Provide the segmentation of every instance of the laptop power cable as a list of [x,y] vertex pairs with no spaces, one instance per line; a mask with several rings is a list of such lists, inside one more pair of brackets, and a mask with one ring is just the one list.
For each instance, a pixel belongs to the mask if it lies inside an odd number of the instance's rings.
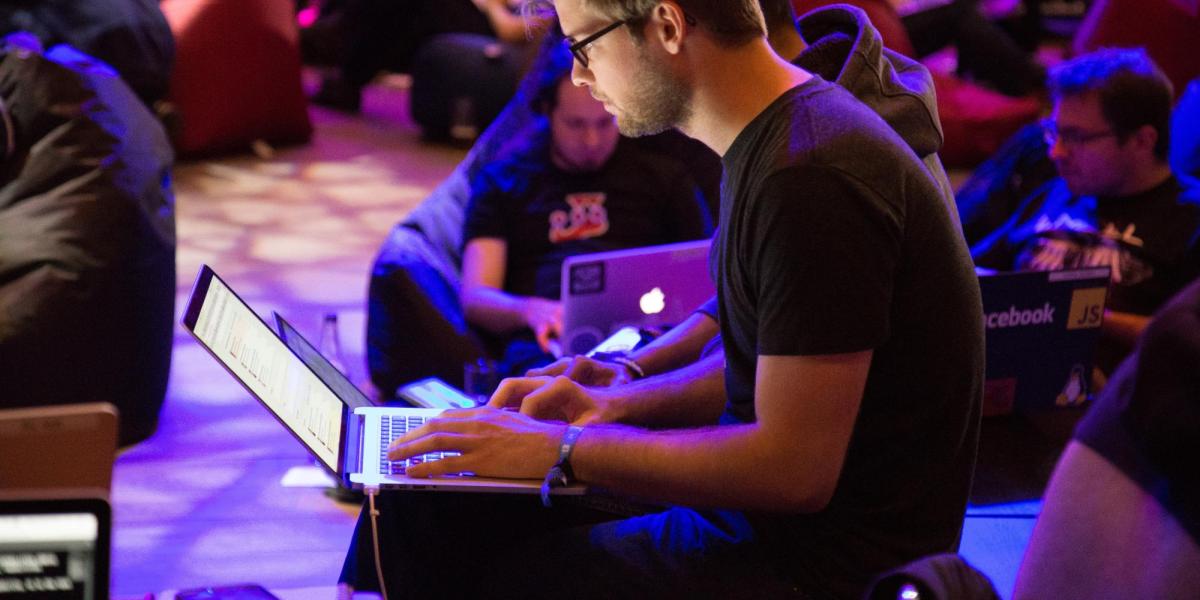
[[381,563],[377,521],[380,514],[376,507],[375,500],[379,490],[379,486],[365,486],[364,490],[368,499],[372,533],[373,549],[376,573],[381,595],[383,600],[388,600],[388,595]]

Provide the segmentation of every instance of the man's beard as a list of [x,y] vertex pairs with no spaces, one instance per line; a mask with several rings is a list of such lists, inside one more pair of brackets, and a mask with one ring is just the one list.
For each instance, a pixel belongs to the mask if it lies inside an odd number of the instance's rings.
[[691,117],[691,91],[684,81],[672,72],[662,63],[655,60],[642,50],[640,63],[633,89],[632,99],[629,105],[635,109],[623,110],[618,107],[617,124],[619,132],[628,137],[638,137],[656,134],[675,127]]

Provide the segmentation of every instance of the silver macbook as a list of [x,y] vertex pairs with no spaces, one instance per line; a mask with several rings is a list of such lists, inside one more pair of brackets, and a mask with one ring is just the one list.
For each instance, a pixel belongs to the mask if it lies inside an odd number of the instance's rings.
[[[521,493],[540,493],[541,481],[481,478],[466,474],[425,479],[409,478],[404,472],[411,462],[441,459],[443,455],[435,453],[403,461],[387,461],[386,450],[392,441],[442,411],[437,409],[361,406],[360,398],[344,398],[328,386],[209,266],[202,266],[183,317],[183,326],[255,398],[308,449],[323,467],[352,487],[374,486],[417,490]],[[585,489],[581,486],[554,489],[555,494],[581,494]]]
[[624,327],[647,328],[666,328],[678,324],[716,293],[709,272],[708,259],[711,239],[697,241],[581,255],[568,258],[562,265],[561,299],[563,304],[563,335],[561,341],[562,353],[570,355],[587,353],[614,332]]

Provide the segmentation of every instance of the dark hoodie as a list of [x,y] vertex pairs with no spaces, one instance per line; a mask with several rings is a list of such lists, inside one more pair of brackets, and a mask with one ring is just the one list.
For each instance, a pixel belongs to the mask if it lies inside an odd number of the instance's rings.
[[795,26],[808,47],[793,60],[794,64],[846,89],[880,116],[893,128],[924,163],[930,174],[938,183],[948,207],[957,216],[953,192],[937,152],[943,144],[943,135],[937,111],[933,80],[928,70],[920,63],[884,47],[880,34],[861,9],[846,4],[815,9],[799,18]]
[[[862,9],[847,5],[835,5],[812,10],[796,20],[796,27],[807,48],[791,61],[797,66],[843,87],[876,113],[899,134],[916,156],[920,157],[941,191],[944,202],[957,222],[958,214],[952,188],[937,152],[943,143],[943,135],[937,111],[933,80],[928,70],[920,63],[884,47],[881,36]],[[716,296],[697,309],[715,320],[719,317]]]

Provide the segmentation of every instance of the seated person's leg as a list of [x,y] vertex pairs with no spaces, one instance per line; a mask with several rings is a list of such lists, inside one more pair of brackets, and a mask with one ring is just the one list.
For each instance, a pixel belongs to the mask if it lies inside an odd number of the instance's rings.
[[[523,541],[543,536],[551,531],[613,519],[610,514],[557,502],[553,509],[544,508],[536,495],[514,494],[415,492],[382,492],[376,499],[381,563],[389,594],[402,590],[405,597],[469,597],[483,570],[497,557],[512,552],[512,548]],[[378,591],[369,507],[364,503],[339,579],[357,590]]]
[[778,573],[770,555],[754,543],[754,532],[742,513],[719,511],[699,511],[676,507],[663,512],[585,526],[562,529],[546,535],[527,538],[524,543],[503,554],[486,569],[480,590],[503,590],[512,597],[629,598],[780,598],[798,595],[792,585]]

